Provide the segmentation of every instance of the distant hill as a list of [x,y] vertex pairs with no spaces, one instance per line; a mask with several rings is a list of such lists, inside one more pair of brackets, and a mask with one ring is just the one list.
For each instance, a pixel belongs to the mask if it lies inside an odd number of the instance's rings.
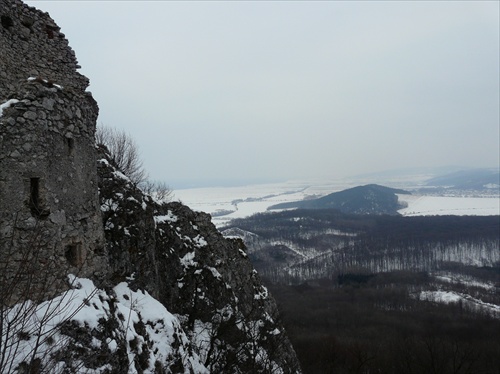
[[375,184],[363,185],[330,194],[317,199],[307,200],[277,204],[268,208],[268,210],[301,208],[302,209],[336,209],[345,213],[364,214],[381,214],[398,215],[397,211],[403,207],[398,202],[398,198],[396,194],[410,194],[410,192],[404,190],[391,188]]
[[446,187],[458,189],[474,189],[479,190],[487,188],[489,189],[494,188],[499,188],[500,182],[500,173],[498,169],[471,169],[467,170],[463,170],[428,179],[426,183],[427,186]]

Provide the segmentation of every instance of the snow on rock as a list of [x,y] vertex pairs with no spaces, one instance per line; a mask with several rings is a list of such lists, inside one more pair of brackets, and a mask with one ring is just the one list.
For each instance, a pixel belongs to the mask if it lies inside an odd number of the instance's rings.
[[118,204],[112,199],[106,199],[101,205],[101,211],[104,212],[112,211],[116,211],[118,207]]
[[[135,278],[115,288],[118,304],[113,313],[120,322],[130,320],[132,325],[121,338],[130,342],[124,353],[128,361],[138,357],[145,367],[152,364],[151,352],[142,347],[150,346],[161,351],[160,337],[149,334],[145,339],[143,331],[155,330],[173,318],[149,301],[147,309],[160,309],[161,318],[151,319],[140,305],[142,299],[158,295],[158,300],[179,322],[188,339],[192,354],[191,366],[195,367],[198,356],[204,366],[196,372],[203,372],[204,368],[213,373],[224,372],[246,372],[250,366],[253,373],[283,372],[288,373],[300,373],[296,356],[285,334],[272,334],[277,329],[284,331],[276,319],[267,319],[266,314],[276,315],[278,310],[274,300],[261,286],[261,282],[248,258],[244,256],[245,248],[240,239],[225,239],[213,224],[208,214],[195,212],[183,204],[176,202],[159,203],[116,174],[112,164],[98,163],[100,198],[102,204],[113,209],[103,209],[103,217],[106,227],[107,249],[111,255],[111,272],[116,280],[123,281],[130,274],[135,274]],[[256,320],[264,323],[257,329],[251,329]],[[117,343],[116,352],[121,352],[120,340],[113,336]],[[182,356],[182,341],[181,348],[173,351],[178,357]],[[186,361],[179,361],[183,368],[187,367]],[[129,289],[121,292],[126,285]],[[260,359],[256,361],[258,351]],[[176,373],[184,371],[171,370]]]
[[24,362],[39,360],[43,369],[53,372],[73,371],[95,373],[111,371],[125,373],[155,373],[162,369],[168,372],[207,374],[208,371],[201,361],[199,356],[190,349],[190,342],[177,317],[169,312],[160,302],[144,291],[130,289],[126,282],[119,283],[113,289],[107,291],[97,288],[91,280],[69,276],[73,288],[54,298],[37,305],[30,301],[14,305],[6,311],[6,317],[2,321],[2,331],[9,331],[0,337],[1,347],[9,347],[11,354],[3,355],[9,360],[12,368],[22,367]]
[[167,210],[167,215],[159,215],[154,217],[154,219],[157,224],[160,223],[166,222],[170,223],[174,223],[177,222],[178,218],[178,217],[173,214],[171,210]]
[[192,239],[192,240],[194,244],[197,248],[201,248],[207,246],[208,243],[207,242],[201,235],[197,235],[196,237]]
[[63,89],[64,88],[60,85],[54,83],[46,79],[43,79],[35,77],[30,77],[26,80],[31,81],[39,81],[44,83],[47,85],[55,87],[59,89]]
[[183,267],[197,266],[197,262],[194,261],[195,253],[196,252],[189,252],[181,258],[180,261]]
[[0,104],[0,117],[2,117],[3,111],[4,109],[8,108],[14,104],[18,103],[20,101],[16,99],[11,99],[6,102],[2,104]]
[[265,286],[261,286],[260,290],[257,290],[254,296],[254,298],[258,300],[259,299],[265,299],[268,297],[269,293],[266,287]]
[[212,273],[213,277],[219,280],[223,279],[222,278],[222,275],[213,267],[207,267],[208,270]]
[[120,171],[116,170],[113,173],[115,176],[128,182],[130,181],[129,177],[128,177]]
[[[128,325],[128,341],[137,340],[148,346],[149,350],[148,366],[154,369],[156,361],[163,362],[168,362],[170,358],[179,353],[185,359],[184,366],[193,368],[196,373],[208,373],[207,369],[201,364],[199,357],[189,353],[189,340],[182,330],[179,320],[172,314],[158,301],[152,297],[145,291],[133,291],[129,288],[127,283],[123,282],[114,287],[117,298],[121,307],[122,315],[127,315],[131,323]],[[140,326],[145,329],[146,336],[141,335],[137,330],[135,326]],[[129,348],[129,362],[135,359],[134,354]],[[178,347],[176,345],[180,343]]]
[[102,163],[103,165],[110,166],[110,165],[109,161],[105,158],[102,158],[96,161],[99,163]]
[[249,257],[247,255],[243,250],[239,248],[238,250],[242,257],[247,258],[245,257]]

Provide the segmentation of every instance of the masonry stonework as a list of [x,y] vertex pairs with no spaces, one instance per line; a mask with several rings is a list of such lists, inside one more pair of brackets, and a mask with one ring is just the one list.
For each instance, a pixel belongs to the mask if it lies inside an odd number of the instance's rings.
[[0,0],[0,256],[0,267],[3,289],[15,289],[13,301],[24,293],[29,297],[45,296],[64,288],[66,275],[71,273],[98,278],[106,261],[102,223],[97,185],[95,131],[98,106],[87,89],[89,80],[77,72],[78,63],[66,39],[49,15],[28,6],[17,0]]

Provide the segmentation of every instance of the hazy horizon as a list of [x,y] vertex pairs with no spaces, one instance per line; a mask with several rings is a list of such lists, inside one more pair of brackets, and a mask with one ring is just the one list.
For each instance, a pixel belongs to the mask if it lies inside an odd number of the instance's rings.
[[33,0],[26,3],[49,13],[65,34],[91,84],[89,88],[100,107],[99,124],[123,129],[136,140],[151,178],[175,185],[182,181],[198,184],[246,181],[273,181],[310,178],[334,178],[397,169],[459,165],[468,168],[497,168],[500,163],[499,84],[499,3],[486,1],[410,2],[179,2],[131,1],[94,2]]
[[406,177],[414,178],[416,182],[419,174],[427,174],[429,178],[440,176],[450,175],[459,171],[482,170],[490,170],[499,171],[500,167],[496,166],[481,168],[472,168],[456,165],[449,165],[445,166],[390,169],[357,174],[350,174],[342,176],[333,175],[320,177],[290,178],[274,178],[264,179],[260,178],[250,179],[218,179],[214,178],[210,179],[187,179],[171,180],[168,186],[174,189],[211,188],[239,187],[255,185],[274,184],[283,184],[289,182],[307,182],[313,185],[316,183],[320,184],[330,182],[356,182],[357,179],[361,183],[381,183],[385,176],[389,181],[395,181],[399,177],[402,179]]

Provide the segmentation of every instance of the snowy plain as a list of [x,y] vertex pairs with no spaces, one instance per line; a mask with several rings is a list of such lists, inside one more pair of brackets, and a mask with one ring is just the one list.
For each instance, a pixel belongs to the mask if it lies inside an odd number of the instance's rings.
[[472,191],[456,191],[436,196],[436,191],[426,193],[422,188],[421,182],[427,176],[421,176],[405,180],[391,180],[385,182],[359,179],[325,180],[301,180],[279,183],[261,184],[233,187],[212,187],[174,190],[174,200],[180,201],[196,211],[211,213],[213,223],[218,227],[222,227],[231,220],[237,218],[244,218],[256,213],[266,212],[270,206],[284,202],[290,202],[319,197],[335,192],[361,185],[376,183],[391,187],[404,189],[412,193],[411,195],[398,194],[399,201],[408,206],[398,212],[405,216],[446,215],[500,215],[500,196],[498,186],[488,190],[488,193],[476,193]]

